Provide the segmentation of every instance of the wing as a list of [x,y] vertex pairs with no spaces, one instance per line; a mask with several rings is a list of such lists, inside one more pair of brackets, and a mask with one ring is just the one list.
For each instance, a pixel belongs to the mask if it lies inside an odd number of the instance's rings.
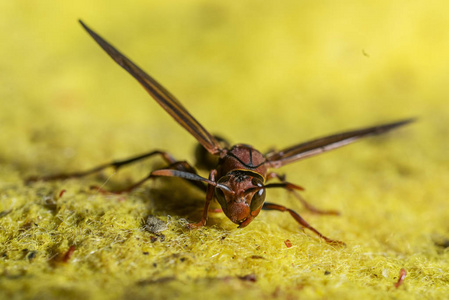
[[361,138],[373,135],[377,135],[385,133],[391,130],[407,124],[414,121],[414,118],[400,121],[362,129],[350,131],[333,135],[299,144],[279,151],[269,153],[266,157],[266,165],[272,168],[277,168],[295,161],[306,158],[331,150],[347,145]]
[[212,154],[218,154],[222,149],[217,141],[183,106],[174,96],[155,80],[117,50],[97,34],[88,27],[80,20],[80,23],[91,36],[107,53],[112,59],[134,77],[145,89],[173,118],[202,144],[206,150]]

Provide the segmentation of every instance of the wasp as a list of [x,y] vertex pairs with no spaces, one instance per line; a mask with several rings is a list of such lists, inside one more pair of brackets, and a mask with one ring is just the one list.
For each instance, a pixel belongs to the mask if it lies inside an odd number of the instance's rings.
[[[128,192],[139,186],[148,180],[157,177],[176,177],[184,179],[206,192],[206,199],[201,219],[198,223],[189,224],[190,229],[205,226],[208,215],[209,206],[213,198],[217,200],[226,216],[240,228],[246,227],[258,216],[261,210],[274,210],[288,213],[303,227],[313,232],[327,243],[337,245],[345,245],[340,241],[331,239],[323,235],[313,227],[296,212],[284,206],[265,201],[267,189],[276,188],[282,188],[293,193],[302,201],[306,208],[316,213],[331,214],[338,214],[334,211],[322,211],[307,203],[296,191],[302,191],[303,187],[286,181],[284,176],[270,170],[350,144],[364,137],[382,134],[412,122],[413,118],[376,126],[339,133],[302,143],[277,151],[271,151],[264,154],[248,144],[239,144],[231,146],[224,139],[210,134],[169,91],[86,25],[80,20],[79,22],[88,33],[111,58],[137,80],[159,105],[176,121],[194,137],[199,143],[195,153],[198,167],[207,168],[209,172],[208,179],[197,174],[196,169],[185,161],[178,161],[165,151],[154,151],[128,159],[114,162],[98,166],[87,171],[30,178],[29,181],[42,180],[58,180],[85,176],[110,167],[118,168],[150,157],[158,155],[167,163],[167,167],[153,171],[146,177],[127,188],[114,193]],[[267,183],[273,179],[279,182]]]

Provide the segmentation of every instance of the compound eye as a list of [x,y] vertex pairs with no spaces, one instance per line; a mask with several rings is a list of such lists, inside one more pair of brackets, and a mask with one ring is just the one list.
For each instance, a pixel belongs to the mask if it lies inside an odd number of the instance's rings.
[[215,191],[215,195],[220,205],[225,212],[226,210],[226,206],[227,204],[226,199],[224,193],[220,188],[216,188]]
[[261,180],[255,177],[254,176],[251,180],[251,182],[254,186],[259,187],[263,185]]
[[266,194],[265,189],[260,189],[254,194],[251,201],[250,208],[251,212],[255,211],[260,208],[263,204],[264,203]]
[[[225,195],[222,189],[221,189],[217,187],[215,189],[215,196],[223,210],[226,211],[227,203]],[[222,177],[218,180],[218,183],[226,186],[230,179],[230,176],[227,175]]]

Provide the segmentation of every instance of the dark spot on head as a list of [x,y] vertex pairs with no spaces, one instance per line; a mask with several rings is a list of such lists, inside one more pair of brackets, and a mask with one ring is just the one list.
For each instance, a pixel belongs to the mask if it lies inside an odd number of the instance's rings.
[[242,182],[248,178],[248,176],[244,174],[237,174],[235,177],[235,181],[238,183]]

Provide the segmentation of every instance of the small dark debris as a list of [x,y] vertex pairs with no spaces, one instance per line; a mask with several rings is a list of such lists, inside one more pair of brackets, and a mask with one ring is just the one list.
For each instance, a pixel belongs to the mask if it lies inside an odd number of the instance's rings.
[[4,258],[8,259],[9,258],[6,252],[5,252],[3,253],[2,253],[1,257]]
[[0,212],[0,218],[1,218],[9,214],[12,210],[13,209],[8,209],[10,210],[5,210]]
[[149,252],[143,252],[143,255],[149,255]]
[[366,51],[365,49],[362,49],[362,53],[364,56],[369,58],[370,56]]
[[[37,225],[34,222],[30,221],[31,222],[28,222],[24,224],[19,228],[19,232],[23,232],[29,230],[34,226]],[[25,251],[24,249],[23,251]]]
[[5,271],[2,275],[2,279],[3,277],[11,280],[15,280],[23,278],[28,273],[24,270],[23,270],[11,275],[8,271]]
[[330,275],[331,273],[331,272],[326,270],[324,273],[324,275]]
[[146,279],[138,281],[137,284],[141,286],[148,285],[164,283],[169,282],[175,280],[175,277],[171,276],[167,276],[169,277],[163,277],[156,279]]
[[238,276],[237,278],[243,281],[256,282],[257,280],[257,279],[255,275],[256,274],[247,274],[249,275],[242,276]]
[[151,236],[150,239],[151,243],[153,243],[157,241],[158,239],[162,242],[166,241],[165,240],[165,235],[161,234],[156,234],[155,236]]
[[435,241],[435,245],[442,248],[449,248],[449,239],[445,239],[440,241]]
[[75,247],[76,246],[72,245],[63,256],[62,261],[63,263],[67,263],[71,258],[75,250]]
[[155,267],[157,267],[157,263],[153,263],[153,267],[157,268]]
[[71,259],[73,254],[76,249],[77,248],[73,245],[72,245],[64,252],[57,252],[49,261],[49,262],[52,267],[56,267],[62,265],[60,264],[68,263],[70,259]]
[[406,270],[402,268],[400,271],[398,281],[394,284],[395,288],[397,288],[402,285],[404,281],[407,274]]
[[60,191],[58,199],[59,198],[61,198],[64,194],[66,191],[65,189],[64,189]]
[[155,234],[159,232],[163,231],[167,229],[167,224],[163,221],[156,217],[152,215],[149,215],[146,220],[146,225],[145,223],[144,229],[149,232]]
[[256,259],[266,259],[262,256],[258,255],[253,255],[249,258]]
[[34,251],[30,251],[27,255],[28,256],[26,256],[29,262],[32,262],[35,258],[37,254],[37,251],[33,250]]
[[182,262],[183,262],[187,259],[185,257],[181,257],[180,260]]

